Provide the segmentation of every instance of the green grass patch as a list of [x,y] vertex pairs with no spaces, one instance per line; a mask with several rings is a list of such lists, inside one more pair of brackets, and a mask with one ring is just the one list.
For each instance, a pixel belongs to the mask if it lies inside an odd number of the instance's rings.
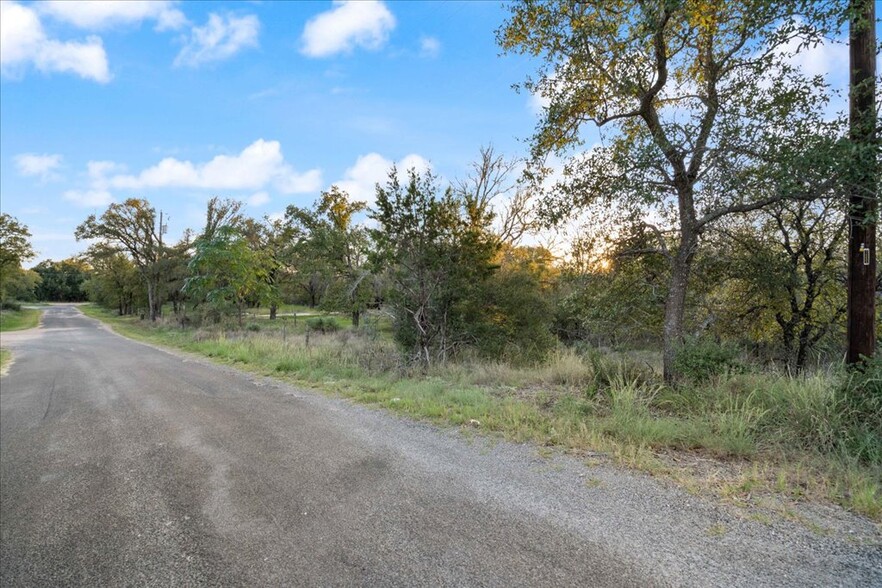
[[639,470],[676,479],[690,491],[708,491],[737,503],[770,494],[788,500],[830,500],[876,520],[882,520],[882,466],[876,457],[882,442],[871,428],[863,432],[859,453],[842,442],[855,436],[842,419],[837,379],[828,373],[802,377],[750,372],[710,374],[702,381],[673,389],[661,384],[650,360],[626,354],[579,353],[561,348],[540,366],[520,367],[501,363],[470,361],[434,366],[425,373],[415,373],[405,364],[390,338],[366,329],[313,330],[303,319],[257,319],[260,328],[237,329],[220,325],[185,330],[171,320],[151,324],[91,306],[83,306],[84,313],[105,321],[120,333],[141,340],[193,352],[256,373],[268,375],[386,409],[408,417],[480,431],[514,441],[573,450],[587,450]]
[[11,361],[12,357],[12,353],[8,350],[0,348],[0,373],[4,373],[7,366]]
[[42,310],[36,309],[23,308],[20,310],[0,310],[0,332],[21,330],[33,328],[38,325]]

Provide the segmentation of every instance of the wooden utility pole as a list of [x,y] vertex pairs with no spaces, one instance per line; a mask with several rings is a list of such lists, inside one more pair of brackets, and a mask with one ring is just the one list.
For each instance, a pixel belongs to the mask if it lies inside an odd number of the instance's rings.
[[850,35],[850,139],[854,148],[853,168],[849,174],[850,189],[847,332],[848,346],[846,360],[848,364],[858,364],[862,357],[872,357],[875,352],[875,314],[876,248],[875,237],[879,164],[879,147],[875,103],[876,44],[875,31],[875,0],[850,0]]

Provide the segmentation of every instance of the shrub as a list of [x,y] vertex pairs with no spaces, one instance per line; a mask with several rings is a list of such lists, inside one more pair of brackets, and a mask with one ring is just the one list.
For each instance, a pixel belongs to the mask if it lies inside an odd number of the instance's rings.
[[258,332],[261,330],[261,326],[259,324],[255,323],[250,323],[246,325],[246,330],[252,332]]
[[18,301],[12,300],[5,300],[0,303],[0,309],[4,310],[19,311],[21,310],[21,305]]
[[675,371],[687,379],[697,382],[706,381],[713,377],[726,373],[739,372],[743,370],[743,366],[739,360],[739,351],[736,346],[729,344],[724,344],[711,340],[689,339],[678,349],[674,363]]
[[882,465],[882,414],[882,357],[877,357],[867,361],[863,369],[852,369],[847,372],[840,385],[841,407],[844,431],[842,436],[841,445],[847,454],[859,460],[873,464]]
[[307,329],[314,332],[329,333],[336,332],[339,328],[339,326],[333,317],[313,317],[306,320]]

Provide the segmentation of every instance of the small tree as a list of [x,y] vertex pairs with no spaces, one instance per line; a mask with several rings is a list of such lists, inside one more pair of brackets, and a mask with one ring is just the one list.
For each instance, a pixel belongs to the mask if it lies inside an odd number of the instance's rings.
[[267,279],[268,273],[267,260],[261,253],[251,248],[239,229],[225,225],[214,228],[210,237],[197,239],[195,253],[189,264],[191,275],[186,281],[184,287],[185,292],[196,300],[203,301],[222,313],[234,310],[237,316],[238,324],[242,326],[245,307],[250,300],[266,301],[274,296],[274,289]]
[[128,257],[117,249],[98,243],[88,249],[85,256],[92,268],[92,272],[84,287],[92,301],[110,308],[116,307],[119,315],[133,314],[139,296],[143,297],[143,290],[138,270]]
[[435,176],[428,172],[421,175],[411,168],[406,186],[400,183],[397,170],[393,166],[385,187],[377,187],[376,209],[370,215],[380,226],[370,232],[377,246],[376,261],[378,266],[387,268],[392,285],[389,300],[395,314],[396,339],[402,346],[413,350],[414,358],[426,367],[435,359],[444,361],[462,344],[474,343],[473,325],[467,318],[487,278],[493,271],[492,259],[497,249],[497,243],[485,224],[493,217],[468,210],[464,200],[455,196],[451,188],[440,191]]
[[267,301],[270,307],[270,319],[274,321],[277,317],[278,306],[282,299],[282,289],[289,275],[292,252],[288,230],[283,220],[264,217],[262,222],[251,219],[245,219],[242,223],[242,232],[250,247],[261,255],[266,262],[267,272],[267,282],[276,294]]
[[306,209],[289,206],[286,213],[291,233],[296,236],[293,247],[303,267],[311,268],[313,273],[323,276],[326,286],[322,305],[331,310],[342,310],[350,313],[353,326],[358,327],[361,315],[374,296],[371,274],[365,267],[370,244],[367,230],[353,222],[353,217],[366,209],[366,202],[351,201],[348,194],[333,185],[330,190],[323,193],[312,209]]
[[839,326],[846,309],[846,297],[841,285],[845,270],[843,262],[847,226],[845,216],[833,197],[817,202],[781,202],[763,211],[750,220],[720,231],[722,240],[718,247],[727,251],[727,277],[738,285],[732,293],[739,298],[726,300],[728,314],[770,320],[776,325],[787,363],[794,372],[799,372],[804,368],[810,351],[833,329]]

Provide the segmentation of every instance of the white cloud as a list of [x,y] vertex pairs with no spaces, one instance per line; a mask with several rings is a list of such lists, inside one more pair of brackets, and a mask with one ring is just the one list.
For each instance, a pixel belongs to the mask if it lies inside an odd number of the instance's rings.
[[43,72],[72,72],[81,77],[103,83],[109,82],[110,78],[107,58],[101,39],[95,36],[88,36],[84,42],[70,41],[66,42],[48,38],[35,11],[14,2],[0,2],[0,69],[4,75],[13,76],[20,75],[30,64]]
[[270,197],[266,191],[261,191],[254,194],[247,199],[247,205],[257,207],[267,203],[270,201]]
[[536,116],[540,115],[549,107],[551,102],[550,98],[539,93],[531,92],[528,99],[528,106],[531,112]]
[[60,178],[55,171],[60,165],[62,160],[62,156],[57,154],[41,154],[25,153],[16,156],[14,159],[20,174],[24,176],[38,176],[43,182]]
[[310,19],[305,26],[302,36],[302,53],[311,57],[325,57],[339,53],[348,53],[357,47],[373,50],[379,49],[387,42],[389,34],[396,24],[395,18],[383,2],[375,1],[343,1],[335,0],[333,8]]
[[99,207],[108,205],[114,201],[113,197],[107,190],[95,189],[93,190],[72,190],[66,191],[63,195],[64,199],[73,203],[78,206],[89,208]]
[[108,179],[108,185],[120,189],[131,189],[177,187],[223,190],[260,190],[271,184],[284,193],[301,193],[318,191],[321,185],[321,172],[317,169],[298,174],[284,159],[279,142],[258,139],[237,155],[219,155],[207,162],[197,164],[172,158],[165,158],[155,165],[143,170],[137,175],[117,175]]
[[244,48],[257,47],[260,22],[256,15],[250,15],[239,17],[232,15],[222,16],[212,12],[204,27],[193,27],[190,38],[175,59],[174,65],[194,67],[207,63],[228,59]]
[[[352,199],[372,203],[376,195],[376,184],[384,185],[393,162],[376,153],[371,153],[358,157],[354,165],[346,170],[342,179],[334,183],[338,188],[347,192]],[[420,172],[424,172],[432,168],[430,162],[418,154],[409,154],[395,164],[399,172],[399,180],[405,180],[407,170],[413,168]]]
[[[802,49],[799,53],[789,56],[788,61],[799,69],[807,76],[812,77],[820,75],[825,78],[827,82],[837,86],[846,84],[848,79],[849,65],[849,50],[847,42],[826,40],[818,45]],[[789,54],[796,50],[799,41],[794,40],[783,50]]]
[[104,29],[119,25],[138,24],[146,19],[156,21],[156,30],[177,30],[188,22],[183,13],[175,7],[176,2],[161,0],[48,0],[35,5],[43,13],[57,19],[83,29],[94,30]]
[[440,53],[441,47],[441,43],[437,38],[429,36],[423,36],[420,40],[420,54],[424,57],[434,58]]
[[97,161],[88,161],[87,166],[88,174],[94,184],[103,184],[106,188],[106,176],[114,172],[119,173],[125,170],[125,166],[112,161],[101,160]]

